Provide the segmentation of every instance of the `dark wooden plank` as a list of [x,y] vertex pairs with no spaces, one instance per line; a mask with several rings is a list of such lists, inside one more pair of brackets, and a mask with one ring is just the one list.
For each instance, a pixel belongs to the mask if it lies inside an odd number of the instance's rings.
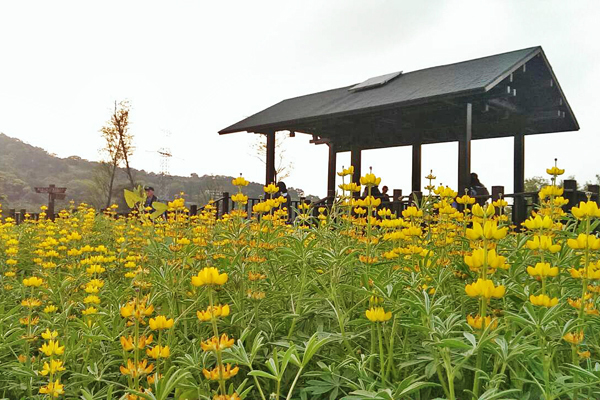
[[266,133],[267,144],[266,145],[266,175],[265,184],[268,185],[275,182],[276,177],[275,174],[275,131],[270,132]]
[[514,134],[514,176],[513,180],[515,197],[514,196],[513,217],[513,223],[519,227],[526,217],[526,200],[524,196],[519,194],[524,192],[525,168],[525,135],[521,133]]
[[465,194],[465,189],[470,188],[471,158],[472,123],[472,103],[466,103],[466,110],[464,132],[459,138],[458,147],[459,147],[458,162],[458,183],[459,195]]
[[336,157],[337,155],[335,146],[333,143],[329,143],[328,175],[327,174],[328,179],[327,190],[327,196],[331,198],[335,197],[336,187],[335,185],[336,181]]
[[414,143],[412,146],[412,191],[415,192],[421,191],[421,185],[422,187],[421,178],[422,164],[421,153],[422,155],[421,147],[421,143]]

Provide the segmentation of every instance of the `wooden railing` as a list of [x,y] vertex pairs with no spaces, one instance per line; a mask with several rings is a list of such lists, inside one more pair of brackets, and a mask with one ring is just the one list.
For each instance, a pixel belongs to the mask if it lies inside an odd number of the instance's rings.
[[[492,186],[491,196],[474,196],[478,198],[494,201],[503,198],[512,200],[512,222],[517,226],[527,218],[539,202],[538,192],[528,192],[505,194],[503,186]],[[581,201],[585,201],[589,195],[592,200],[600,203],[600,185],[588,185],[585,191],[577,190],[577,182],[573,180],[563,180],[564,196],[570,202],[564,207],[566,211]],[[421,192],[414,192],[409,195],[402,195],[402,190],[394,190],[392,201],[383,204],[399,216],[401,212],[414,203],[416,198],[418,202],[423,196]],[[224,192],[222,196],[211,203],[216,209],[219,218],[233,210],[234,205],[228,192]],[[25,220],[25,215],[29,214],[29,219],[34,220],[39,219],[40,212],[28,212],[24,209],[9,209],[5,211],[4,218],[9,217],[15,220],[18,225]],[[313,208],[313,215],[318,216],[318,207],[331,207],[334,198],[326,197],[310,204]],[[305,197],[291,201],[290,219],[292,220],[296,218],[299,205],[306,202]],[[252,210],[255,205],[263,200],[259,198],[249,198],[244,208],[250,218],[252,215]],[[192,204],[189,208],[190,215],[196,215],[203,210],[205,206],[199,207]],[[50,218],[55,219],[59,214],[53,214]]]

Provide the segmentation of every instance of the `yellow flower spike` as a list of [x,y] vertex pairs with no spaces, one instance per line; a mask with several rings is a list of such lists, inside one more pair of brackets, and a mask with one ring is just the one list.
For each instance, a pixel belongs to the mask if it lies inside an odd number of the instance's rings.
[[220,376],[225,380],[229,379],[237,374],[240,368],[238,367],[231,368],[230,363],[221,367],[218,366],[211,370],[203,369],[202,371],[206,379],[215,381],[221,379]]
[[154,365],[152,364],[148,365],[148,359],[141,360],[143,361],[138,362],[137,367],[132,359],[127,359],[127,367],[120,366],[120,370],[123,375],[129,375],[134,378],[140,376],[152,373],[154,369]]
[[402,211],[402,216],[407,219],[408,219],[412,217],[418,218],[416,217],[423,217],[423,211],[418,209],[414,206],[411,206],[406,208],[406,209]]
[[591,353],[589,350],[587,351],[580,352],[580,351],[577,352],[580,359],[586,359],[590,358],[591,354]]
[[161,330],[168,329],[172,327],[174,323],[174,319],[168,319],[164,316],[160,315],[155,318],[150,318],[149,323],[150,328],[153,330]]
[[587,248],[591,250],[596,250],[600,249],[600,239],[593,235],[587,235],[582,233],[578,235],[577,239],[567,239],[567,245],[571,248],[576,250],[581,249],[585,249]]
[[546,169],[547,174],[554,176],[558,176],[564,174],[565,170],[563,169],[558,168],[557,166],[553,166],[552,168]]
[[63,387],[65,386],[60,383],[59,379],[56,379],[54,382],[50,381],[47,385],[43,386],[39,389],[39,393],[42,394],[46,394],[50,397],[54,397],[56,398],[65,393]]
[[548,296],[543,294],[537,295],[539,296],[530,295],[530,301],[533,305],[538,306],[549,307],[547,308],[552,307],[558,304],[558,298],[551,298]]
[[387,321],[392,318],[392,313],[390,312],[385,312],[385,310],[381,307],[372,307],[368,310],[366,310],[366,316],[370,321],[375,322],[383,322]]
[[248,186],[249,182],[244,178],[240,175],[239,177],[233,179],[232,181],[232,185],[240,187],[244,186]]
[[502,199],[499,199],[491,203],[496,207],[499,208],[507,207],[508,206],[508,202],[506,200]]
[[354,166],[351,166],[346,169],[343,169],[342,172],[338,172],[337,175],[342,177],[345,176],[352,175],[354,172]]
[[275,184],[271,183],[269,185],[265,186],[264,187],[264,192],[268,194],[272,194],[277,193],[279,189],[278,188]]
[[24,286],[29,287],[38,287],[42,285],[43,284],[43,280],[41,278],[35,277],[31,277],[29,278],[25,278],[23,281]]
[[539,195],[540,199],[543,200],[550,197],[554,196],[555,197],[562,196],[564,192],[564,189],[553,185],[548,185],[550,186],[545,186],[540,190]]
[[547,250],[553,253],[560,251],[561,245],[552,243],[552,238],[548,236],[544,235],[539,236],[535,235],[532,239],[526,242],[526,246],[531,250],[536,250],[538,249]]
[[558,267],[550,267],[550,263],[546,263],[538,262],[535,267],[527,266],[527,273],[531,276],[549,277],[553,277],[557,276],[559,271]]
[[552,227],[553,223],[550,217],[546,216],[542,218],[539,214],[534,217],[531,217],[523,222],[526,228],[530,230],[549,229]]
[[65,369],[63,365],[63,362],[59,360],[50,360],[50,363],[46,362],[44,362],[43,368],[40,372],[40,374],[44,376],[49,375],[53,375],[58,372],[64,371]]
[[477,271],[483,266],[484,262],[484,250],[482,249],[477,249],[473,251],[471,255],[464,256],[464,260],[467,265],[473,271]]
[[495,213],[495,209],[494,205],[490,204],[486,206],[484,211],[484,208],[478,204],[474,204],[472,208],[472,214],[477,217],[483,218],[484,216],[489,217],[493,216]]
[[466,231],[466,237],[470,240],[476,240],[480,239],[483,235],[483,229],[482,225],[478,222],[473,222],[472,228],[467,228]]
[[54,339],[58,336],[58,332],[56,331],[50,331],[48,327],[46,330],[46,331],[41,334],[42,338],[46,340]]
[[247,204],[248,200],[248,196],[245,195],[241,193],[239,193],[231,196],[231,200],[234,202],[239,203],[243,205]]
[[456,201],[458,204],[469,205],[474,204],[476,199],[467,195],[463,195],[462,197],[458,197],[457,196]]
[[193,285],[197,287],[207,285],[221,285],[225,284],[228,280],[228,274],[224,273],[219,274],[218,268],[213,267],[206,267],[200,271],[197,276],[192,276],[191,281]]
[[38,349],[48,357],[52,356],[53,355],[62,355],[64,352],[64,346],[59,346],[59,345],[58,341],[50,340],[48,342],[43,344],[41,348]]
[[477,281],[471,284],[467,284],[465,287],[466,294],[470,297],[482,297],[488,299],[493,298],[502,298],[505,294],[505,287],[502,285],[495,286],[492,280],[479,278]]
[[230,309],[229,305],[220,305],[212,307],[210,306],[204,311],[197,311],[197,316],[199,320],[204,322],[209,321],[213,318],[222,317],[227,317],[230,313]]
[[493,321],[491,316],[486,316],[484,320],[479,314],[474,317],[468,314],[467,319],[467,323],[475,329],[479,330],[484,329],[489,326],[492,330],[497,328],[498,324],[498,320],[494,317]]
[[211,351],[221,350],[232,347],[234,343],[234,339],[232,338],[230,339],[227,334],[222,334],[220,338],[214,337],[203,342],[201,342],[201,347],[204,352]]
[[596,202],[591,200],[586,202],[580,202],[579,206],[575,206],[571,208],[571,212],[578,220],[584,219],[588,217],[593,218],[593,217],[600,218],[600,210]]
[[503,239],[507,235],[508,229],[507,227],[499,228],[497,222],[493,221],[486,221],[483,227],[483,235],[487,240],[491,239],[498,240]]
[[120,338],[120,342],[122,346],[122,348],[126,351],[131,351],[134,347],[133,339],[131,336],[127,337],[121,336]]
[[379,186],[381,179],[380,177],[376,177],[373,173],[369,173],[364,176],[360,178],[360,184],[364,186],[369,186],[373,187],[374,186]]
[[147,356],[155,359],[162,358],[168,358],[170,355],[170,350],[169,346],[162,346],[158,345],[154,347],[146,349],[146,352]]
[[572,344],[576,345],[580,344],[583,340],[584,338],[584,334],[582,330],[581,332],[577,333],[568,333],[563,336],[563,339],[568,342]]

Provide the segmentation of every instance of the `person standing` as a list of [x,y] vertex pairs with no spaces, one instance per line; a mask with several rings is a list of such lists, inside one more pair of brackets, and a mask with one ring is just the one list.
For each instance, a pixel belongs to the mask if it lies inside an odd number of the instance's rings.
[[469,195],[476,198],[476,202],[480,205],[484,205],[489,198],[489,192],[487,188],[480,182],[476,173],[471,173],[471,185],[469,189]]
[[152,208],[150,212],[154,212],[156,210],[152,207],[152,203],[153,203],[159,200],[158,199],[155,195],[154,192],[154,188],[150,186],[145,186],[146,198],[145,202],[144,203],[144,209],[147,209],[148,207]]

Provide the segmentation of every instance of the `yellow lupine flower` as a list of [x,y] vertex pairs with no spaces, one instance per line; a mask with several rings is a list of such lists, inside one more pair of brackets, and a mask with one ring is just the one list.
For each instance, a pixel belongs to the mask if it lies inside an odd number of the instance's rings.
[[539,215],[534,216],[536,217],[531,217],[523,222],[526,228],[530,230],[547,229],[551,228],[553,224],[551,218],[547,216],[542,217]]
[[241,176],[238,177],[233,179],[232,181],[232,185],[241,187],[242,186],[246,186],[250,183]]
[[527,273],[531,276],[535,276],[546,277],[548,276],[553,277],[557,276],[559,271],[558,267],[550,267],[550,263],[546,263],[538,262],[535,267],[527,266]]
[[540,199],[544,200],[545,199],[552,196],[556,197],[558,196],[562,196],[564,192],[563,188],[552,185],[548,185],[550,186],[545,186],[540,190],[539,195]]
[[572,268],[569,270],[571,277],[577,279],[581,279],[585,278],[591,280],[596,280],[600,279],[600,269],[595,264],[591,263],[588,265],[587,274],[585,268],[580,268],[578,269]]
[[486,206],[485,211],[482,206],[478,204],[474,204],[472,208],[472,214],[477,217],[483,218],[484,216],[489,217],[493,216],[495,213],[495,209],[494,205],[490,204]]
[[555,253],[561,250],[561,245],[552,243],[552,238],[548,236],[544,235],[539,236],[535,235],[532,239],[526,242],[526,246],[531,250],[541,249],[550,251],[551,253]]
[[174,319],[168,319],[164,316],[160,315],[155,318],[150,318],[149,323],[150,328],[153,330],[159,330],[168,329],[172,327],[174,323]]
[[41,375],[45,376],[49,374],[53,375],[57,372],[64,371],[65,369],[63,365],[63,362],[59,360],[50,360],[50,363],[46,362],[44,362],[43,368],[40,372]]
[[234,202],[235,202],[245,205],[243,204],[247,204],[248,200],[248,196],[247,196],[242,193],[238,193],[236,194],[231,196],[231,200]]
[[46,330],[46,331],[41,334],[42,338],[46,340],[48,340],[56,338],[58,336],[58,332],[56,330],[54,331],[50,331],[48,327]]
[[466,230],[466,235],[468,239],[473,240],[477,240],[483,237],[487,239],[499,240],[503,238],[507,235],[508,231],[507,227],[498,228],[497,222],[493,221],[486,221],[483,226],[478,222],[473,222],[473,227]]
[[162,358],[168,358],[170,355],[170,350],[169,346],[162,346],[158,345],[154,347],[146,349],[146,352],[147,356],[155,359]]
[[269,185],[265,186],[264,185],[264,189],[265,193],[269,194],[273,194],[278,192],[279,189],[278,188],[275,184],[271,183]]
[[211,370],[203,369],[203,373],[206,379],[215,381],[221,379],[220,374],[224,380],[229,379],[237,374],[240,368],[238,367],[231,368],[230,363],[225,366],[220,367],[218,366]]
[[406,209],[402,211],[402,216],[407,219],[411,218],[412,217],[423,217],[423,211],[418,209],[414,206],[411,206],[406,208]]
[[50,381],[47,385],[43,386],[39,389],[39,393],[42,394],[46,394],[50,397],[58,397],[64,393],[63,385],[60,382],[57,378],[54,382]]
[[232,347],[234,343],[234,339],[232,338],[230,339],[227,334],[223,333],[220,338],[214,337],[205,341],[201,342],[201,347],[203,351],[213,351],[220,350]]
[[492,321],[492,316],[486,316],[484,320],[479,314],[474,317],[468,314],[467,319],[467,323],[475,329],[480,330],[489,326],[492,329],[496,329],[498,325],[498,321],[495,317]]
[[586,202],[580,202],[579,206],[575,206],[571,208],[571,213],[578,219],[584,219],[588,217],[600,217],[600,210],[596,202],[591,200]]
[[351,166],[346,169],[343,169],[342,172],[338,172],[337,175],[340,176],[345,176],[352,175],[354,172],[354,166]]
[[568,342],[572,344],[577,345],[582,342],[584,338],[584,334],[582,330],[581,332],[577,333],[568,333],[563,336],[563,339]]
[[493,298],[502,298],[505,294],[505,286],[501,285],[495,286],[492,280],[479,278],[477,281],[471,284],[467,284],[465,287],[466,294],[470,297],[482,297],[488,299]]
[[380,177],[376,177],[373,173],[368,173],[364,176],[360,177],[360,184],[364,186],[379,186],[381,179]]
[[228,304],[221,306],[222,305],[212,306],[214,307],[209,306],[205,311],[197,311],[197,316],[200,321],[209,321],[213,318],[220,317],[227,317],[230,313],[230,308]]
[[462,195],[464,196],[458,197],[457,196],[456,201],[458,204],[469,205],[474,204],[476,199],[467,195]]
[[197,276],[192,276],[192,284],[197,287],[205,285],[222,285],[226,283],[228,279],[227,273],[221,273],[220,275],[218,269],[214,267],[206,267],[200,271]]
[[551,307],[555,306],[558,302],[558,298],[550,298],[550,297],[546,295],[541,294],[537,296],[531,295],[530,296],[530,302],[534,305],[538,306]]
[[27,287],[38,287],[42,285],[43,284],[43,280],[41,278],[35,277],[29,277],[31,278],[26,278],[23,280],[23,284]]
[[581,232],[576,239],[568,239],[567,244],[570,248],[575,249],[585,249],[587,248],[591,250],[596,250],[600,249],[600,239],[593,235],[587,235]]
[[557,166],[553,166],[552,168],[546,169],[547,174],[554,176],[558,176],[564,174],[565,170],[563,169],[558,168]]
[[140,361],[137,366],[133,363],[132,359],[127,359],[127,367],[120,366],[120,370],[123,375],[129,375],[132,377],[143,376],[141,375],[150,374],[154,369],[154,364],[147,365],[148,361],[147,359]]
[[383,322],[387,321],[392,318],[392,313],[390,312],[385,312],[385,310],[381,307],[372,307],[368,310],[366,310],[366,316],[370,321],[375,322]]
[[48,342],[43,344],[41,348],[38,349],[47,356],[49,357],[53,355],[62,355],[64,352],[64,346],[59,346],[59,345],[58,341],[50,340]]

